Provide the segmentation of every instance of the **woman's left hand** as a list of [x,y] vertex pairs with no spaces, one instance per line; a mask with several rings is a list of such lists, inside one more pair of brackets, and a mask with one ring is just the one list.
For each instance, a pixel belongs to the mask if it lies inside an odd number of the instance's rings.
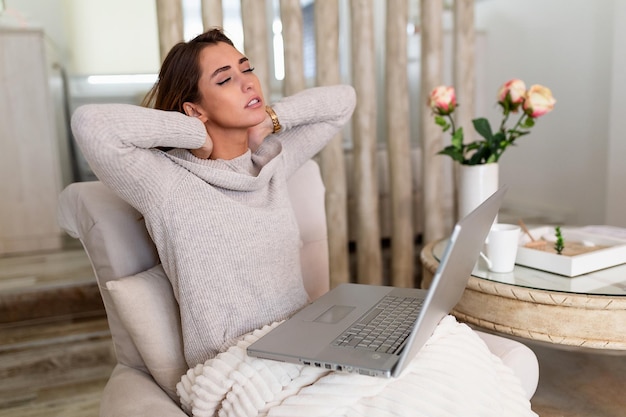
[[190,152],[195,156],[198,158],[203,159],[209,159],[210,156],[213,150],[213,143],[210,137],[207,132],[207,134],[205,142],[202,147],[195,149],[191,149]]
[[273,124],[271,119],[269,115],[266,115],[266,118],[260,123],[248,129],[248,145],[252,152],[256,151],[256,150],[261,144],[265,138],[273,132]]

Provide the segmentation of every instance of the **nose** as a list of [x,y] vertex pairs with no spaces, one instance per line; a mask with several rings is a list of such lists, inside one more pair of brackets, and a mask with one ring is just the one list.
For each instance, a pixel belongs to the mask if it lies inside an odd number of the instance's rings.
[[254,82],[251,80],[245,79],[242,84],[242,87],[243,91],[248,91],[254,88]]

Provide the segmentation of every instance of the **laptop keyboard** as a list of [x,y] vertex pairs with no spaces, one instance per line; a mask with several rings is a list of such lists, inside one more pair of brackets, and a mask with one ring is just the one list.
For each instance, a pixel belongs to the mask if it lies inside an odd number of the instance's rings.
[[424,300],[410,297],[402,297],[386,296],[369,312],[333,341],[332,345],[348,347],[386,353],[397,353],[403,345],[404,341],[408,336]]

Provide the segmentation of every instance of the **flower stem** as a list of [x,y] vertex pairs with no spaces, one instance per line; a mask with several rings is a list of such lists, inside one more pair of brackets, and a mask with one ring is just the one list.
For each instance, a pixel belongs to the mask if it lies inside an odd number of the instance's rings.
[[505,111],[503,119],[499,129],[505,136],[504,144],[496,146],[497,150],[494,152],[495,156],[495,161],[497,162],[508,146],[512,144],[519,135],[516,133],[518,128],[522,125],[522,123],[527,115],[523,112],[511,130],[509,130],[510,134],[507,136],[506,123],[510,115],[511,111]]
[[521,117],[519,118],[517,122],[514,126],[513,130],[517,130],[517,129],[521,124],[521,123],[527,115],[526,113],[522,113]]
[[456,131],[456,129],[454,119],[453,119],[451,114],[447,114],[448,119],[450,120],[451,129],[451,133],[453,136]]
[[[510,114],[510,112],[509,110],[505,110],[504,112],[504,116],[499,129],[501,132],[505,133],[505,126]],[[519,121],[518,122],[519,124]]]

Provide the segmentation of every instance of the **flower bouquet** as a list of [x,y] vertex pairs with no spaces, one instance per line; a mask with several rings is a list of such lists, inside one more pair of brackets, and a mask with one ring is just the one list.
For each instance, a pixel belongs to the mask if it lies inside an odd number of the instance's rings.
[[[463,165],[478,165],[498,162],[504,151],[520,137],[528,134],[535,123],[535,119],[551,111],[556,101],[549,88],[539,85],[533,85],[527,90],[524,82],[519,79],[512,79],[501,86],[498,92],[498,105],[502,108],[503,118],[497,131],[493,131],[489,122],[486,118],[477,118],[472,121],[474,128],[483,138],[472,142],[464,143],[464,134],[462,126],[457,128],[452,115],[457,106],[455,91],[453,87],[445,86],[436,87],[430,94],[429,105],[435,115],[435,123],[443,128],[443,132],[451,130],[451,144],[438,153],[449,156]],[[521,114],[512,128],[508,128],[507,123],[512,113],[518,113],[521,108]]]

